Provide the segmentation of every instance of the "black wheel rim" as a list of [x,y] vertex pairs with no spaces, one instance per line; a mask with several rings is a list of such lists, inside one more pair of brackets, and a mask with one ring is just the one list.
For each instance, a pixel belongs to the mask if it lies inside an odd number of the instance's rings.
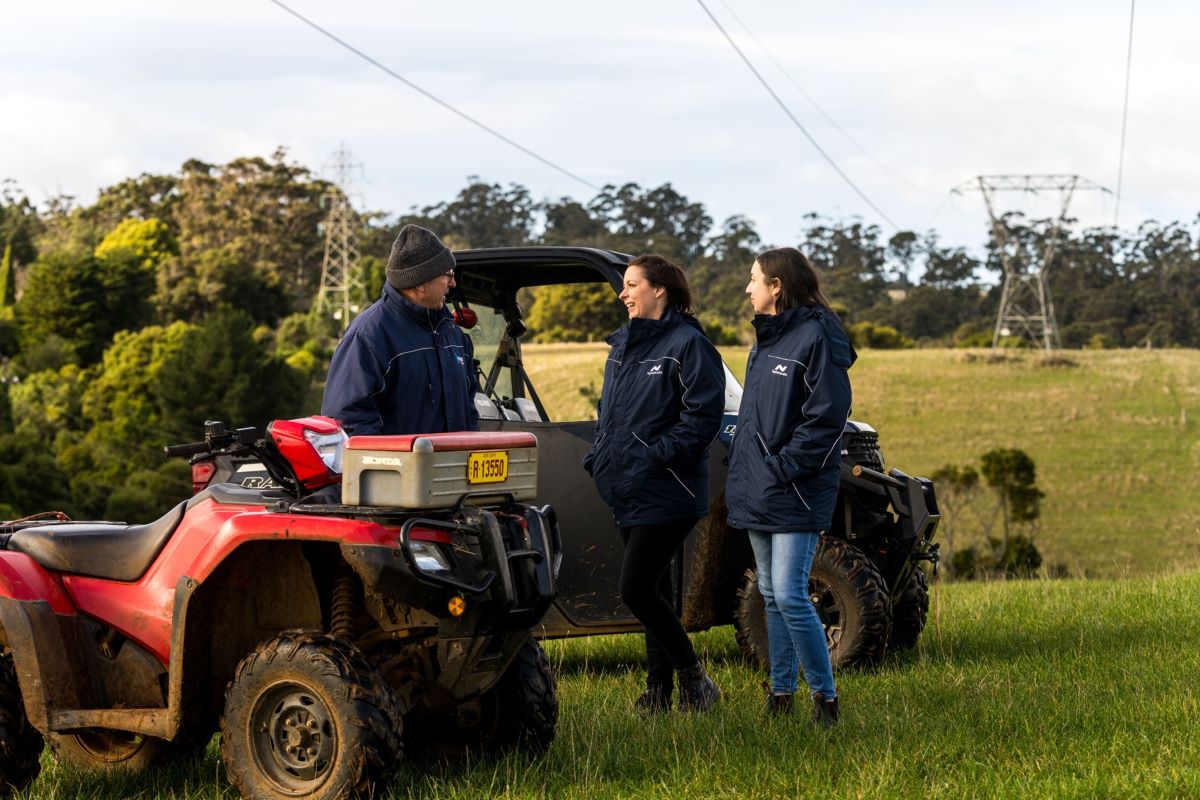
[[132,758],[141,752],[146,743],[146,738],[136,733],[110,730],[95,730],[73,734],[77,745],[95,761],[108,764],[120,764]]
[[844,628],[844,613],[838,598],[829,584],[822,580],[810,576],[809,589],[810,598],[816,609],[825,631],[827,646],[831,654],[841,641]]
[[299,683],[285,682],[275,684],[264,690],[254,704],[250,717],[251,731],[251,747],[256,764],[262,773],[286,793],[299,795],[310,793],[329,775],[338,751],[337,726],[328,706],[318,693]]

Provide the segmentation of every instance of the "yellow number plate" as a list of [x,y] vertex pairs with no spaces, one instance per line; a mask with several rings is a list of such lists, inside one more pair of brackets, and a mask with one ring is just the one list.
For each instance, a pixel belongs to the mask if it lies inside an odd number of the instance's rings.
[[508,451],[492,451],[490,452],[473,452],[468,454],[467,473],[467,484],[495,483],[507,480],[508,474]]

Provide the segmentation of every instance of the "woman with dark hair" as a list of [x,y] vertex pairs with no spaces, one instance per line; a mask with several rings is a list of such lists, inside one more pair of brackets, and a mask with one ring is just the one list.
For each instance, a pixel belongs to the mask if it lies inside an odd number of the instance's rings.
[[830,527],[838,492],[841,436],[851,408],[851,389],[847,370],[857,357],[841,324],[820,289],[819,278],[806,257],[794,248],[778,248],[761,253],[753,264],[747,291],[755,313],[756,342],[750,353],[736,432],[731,448],[726,489],[729,526],[748,531],[757,566],[758,585],[766,606],[771,683],[767,698],[768,713],[787,714],[793,712],[798,670],[802,665],[813,703],[813,721],[826,727],[838,722],[839,707],[824,630],[808,592],[809,573],[822,534]]
[[645,629],[648,668],[647,687],[634,706],[642,714],[670,710],[675,673],[679,675],[679,709],[687,711],[707,711],[719,700],[720,692],[703,667],[671,603],[669,563],[698,520],[708,515],[708,471],[705,452],[718,435],[724,410],[724,369],[719,355],[692,314],[691,293],[682,269],[661,256],[642,255],[629,262],[620,297],[628,309],[629,322],[606,339],[611,347],[607,361],[594,443],[582,461],[604,501],[609,505],[625,546],[619,582],[620,596]]

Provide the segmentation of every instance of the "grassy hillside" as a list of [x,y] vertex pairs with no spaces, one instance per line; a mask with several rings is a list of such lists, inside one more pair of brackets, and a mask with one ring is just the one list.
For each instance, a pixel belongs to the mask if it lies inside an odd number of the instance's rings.
[[[1200,796],[1200,697],[1194,680],[1200,668],[1200,629],[1194,615],[1200,604],[1200,572],[1138,579],[951,584],[938,588],[929,627],[918,649],[889,659],[877,670],[839,675],[844,723],[830,733],[813,729],[805,717],[765,720],[758,674],[739,660],[729,627],[696,638],[726,696],[713,714],[639,720],[629,708],[640,687],[641,637],[632,635],[548,643],[547,649],[559,675],[560,719],[557,739],[546,759],[530,762],[515,756],[468,766],[404,763],[389,798],[762,798],[785,797],[874,798],[1180,798]],[[44,759],[44,776],[23,796],[33,798],[234,798],[219,767],[214,743],[204,759],[187,767],[147,776],[86,775]]]
[[[980,454],[998,446],[1024,449],[1037,463],[1040,487],[1046,492],[1037,542],[1048,562],[1064,563],[1072,573],[1102,575],[1149,574],[1176,567],[1200,565],[1200,503],[1193,481],[1200,472],[1200,350],[1070,352],[1074,366],[1042,366],[1040,356],[1028,353],[1000,363],[990,362],[984,350],[864,351],[851,373],[855,392],[854,417],[877,427],[888,464],[913,474],[927,474],[945,464],[977,464]],[[606,349],[603,345],[551,345],[525,347],[533,380],[556,419],[584,419],[595,414],[578,387],[591,383],[599,390]],[[745,348],[726,348],[723,352],[735,376],[744,374]]]

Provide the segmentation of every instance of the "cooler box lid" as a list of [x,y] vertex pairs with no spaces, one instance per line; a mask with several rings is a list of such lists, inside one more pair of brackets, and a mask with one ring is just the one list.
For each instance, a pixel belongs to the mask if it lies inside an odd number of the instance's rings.
[[485,432],[465,431],[426,434],[388,435],[370,435],[350,437],[346,446],[350,450],[368,450],[394,452],[432,452],[487,450],[536,447],[538,442],[534,434],[526,432]]

